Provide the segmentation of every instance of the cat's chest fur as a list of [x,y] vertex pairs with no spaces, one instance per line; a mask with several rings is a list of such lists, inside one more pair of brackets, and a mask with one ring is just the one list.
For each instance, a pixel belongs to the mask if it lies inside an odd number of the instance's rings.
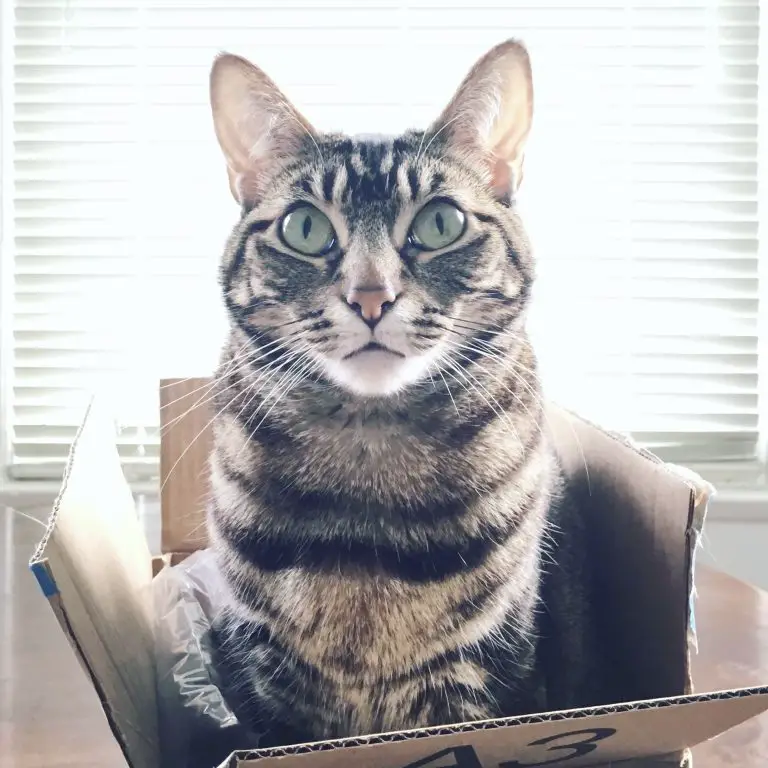
[[[319,738],[488,717],[499,712],[490,684],[495,675],[488,653],[518,659],[522,678],[529,666],[531,618],[547,498],[539,492],[548,475],[547,461],[528,461],[515,477],[499,484],[494,494],[472,492],[472,467],[448,474],[440,465],[440,454],[413,425],[343,414],[344,422],[315,423],[311,438],[302,443],[301,461],[293,461],[289,452],[277,457],[249,439],[239,424],[225,416],[216,423],[216,445],[211,466],[217,512],[212,519],[212,532],[229,516],[269,537],[276,530],[297,540],[299,548],[332,539],[327,551],[339,546],[337,564],[266,569],[245,561],[222,536],[216,542],[231,583],[248,583],[249,599],[240,601],[233,622],[268,627],[269,638],[237,653],[252,690],[260,690],[267,709],[279,710],[268,667],[259,661],[263,656],[280,659],[273,665],[291,678],[280,682],[293,694],[286,710],[307,710],[299,719],[313,724],[310,735]],[[280,490],[312,488],[307,507],[288,520],[289,510],[258,492],[274,481]],[[434,576],[427,566],[449,555],[458,566]],[[248,493],[227,468],[251,478],[256,491]],[[478,562],[468,562],[477,541],[488,550]],[[347,561],[346,555],[364,545],[368,556]],[[469,488],[471,492],[452,509],[445,505]],[[482,528],[491,523],[501,526],[497,535]],[[413,512],[420,499],[426,504],[423,511]],[[397,570],[411,561],[412,573]],[[472,457],[482,461],[482,449]]]
[[232,413],[220,413],[214,425],[216,451],[221,458],[244,475],[254,477],[271,475],[292,486],[309,489],[332,489],[355,494],[360,512],[359,521],[365,517],[367,504],[374,502],[386,505],[393,514],[415,502],[438,504],[458,498],[477,497],[483,488],[511,477],[520,464],[527,461],[526,443],[538,435],[538,427],[528,419],[510,415],[504,423],[493,422],[474,440],[471,453],[446,437],[445,414],[434,411],[433,418],[418,412],[424,405],[415,405],[409,413],[400,409],[382,410],[320,401],[285,413],[281,427],[292,439],[277,445],[263,445],[256,442]]
[[[268,622],[275,636],[287,650],[318,669],[340,686],[368,685],[396,678],[454,649],[475,644],[503,620],[510,607],[528,599],[526,579],[506,584],[485,600],[484,582],[507,569],[514,568],[526,576],[534,570],[537,553],[518,547],[499,553],[482,573],[461,574],[440,582],[413,584],[378,572],[374,565],[365,571],[317,572],[295,569],[279,574],[264,574],[259,579],[259,590],[264,603],[270,606],[270,616],[266,617],[258,610],[244,614]],[[484,600],[483,611],[473,601]]]
[[514,658],[522,687],[528,685],[534,649],[526,643],[532,627],[524,620],[519,627],[508,617],[511,606],[526,615],[533,597],[523,585],[511,583],[473,616],[471,588],[464,579],[450,584],[412,586],[387,578],[298,572],[262,581],[260,589],[275,610],[268,619],[257,612],[231,619],[230,630],[237,634],[238,623],[269,626],[268,638],[229,655],[241,664],[236,673],[250,692],[257,691],[260,706],[276,720],[289,722],[300,729],[302,741],[489,718],[505,713],[496,699],[497,657]]
[[[324,414],[320,421],[311,410],[298,414],[291,428],[297,434],[311,434],[311,439],[302,444],[310,460],[324,466],[331,461],[345,470],[343,484],[369,481],[374,482],[384,490],[402,483],[404,478],[420,479],[431,476],[437,459],[435,448],[438,441],[425,429],[422,420],[397,409],[380,409],[340,404],[331,415]],[[353,467],[354,473],[348,471]]]

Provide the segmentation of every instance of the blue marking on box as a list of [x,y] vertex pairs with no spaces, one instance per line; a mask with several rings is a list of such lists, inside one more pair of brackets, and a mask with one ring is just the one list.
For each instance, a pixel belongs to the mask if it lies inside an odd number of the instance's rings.
[[46,598],[50,598],[60,594],[55,582],[51,576],[44,562],[30,563],[30,569],[35,576],[43,593]]

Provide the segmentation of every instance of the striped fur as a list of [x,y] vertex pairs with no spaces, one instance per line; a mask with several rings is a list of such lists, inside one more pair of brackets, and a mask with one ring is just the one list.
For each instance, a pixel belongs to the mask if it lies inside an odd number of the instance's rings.
[[[232,326],[216,377],[209,533],[232,593],[231,607],[217,628],[219,666],[244,718],[267,744],[359,734],[593,703],[599,698],[584,660],[589,606],[578,579],[586,568],[578,520],[558,517],[564,509],[559,471],[545,434],[535,355],[524,332],[525,312],[534,279],[534,262],[514,202],[516,153],[501,173],[459,130],[413,131],[393,139],[318,134],[295,112],[287,125],[270,128],[293,135],[260,138],[241,174],[228,121],[216,127],[229,161],[231,187],[243,206],[221,263],[221,285]],[[336,247],[321,259],[293,253],[276,233],[281,216],[296,203],[309,201],[328,216],[338,236]],[[466,213],[467,230],[454,245],[435,253],[417,251],[407,239],[413,217],[430,199],[449,198]],[[372,331],[341,299],[350,284],[364,280],[396,285],[397,301]],[[229,90],[251,94],[259,109],[276,94],[259,71],[251,85]],[[395,351],[346,356],[373,340]],[[545,579],[545,562],[554,558],[560,565]],[[464,105],[455,124],[470,114]]]

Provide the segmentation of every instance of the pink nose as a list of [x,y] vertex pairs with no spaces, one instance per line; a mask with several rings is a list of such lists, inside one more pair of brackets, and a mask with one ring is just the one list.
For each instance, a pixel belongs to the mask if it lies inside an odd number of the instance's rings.
[[398,297],[390,286],[369,286],[353,287],[345,297],[347,304],[372,328],[376,325],[386,311],[392,307]]

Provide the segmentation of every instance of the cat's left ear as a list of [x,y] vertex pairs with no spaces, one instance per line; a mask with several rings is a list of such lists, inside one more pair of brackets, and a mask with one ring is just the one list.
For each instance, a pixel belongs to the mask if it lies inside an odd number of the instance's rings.
[[439,133],[450,150],[481,166],[487,173],[487,178],[495,193],[500,199],[508,197],[519,188],[523,174],[524,149],[531,127],[533,111],[533,86],[530,59],[525,46],[517,40],[508,40],[492,48],[474,65],[461,84],[453,98],[438,120],[428,131],[428,138]]
[[240,204],[252,204],[256,202],[271,178],[284,162],[297,153],[306,137],[314,135],[312,127],[264,72],[248,61],[238,56],[224,53],[215,59],[210,75],[210,99],[216,136],[226,159],[231,192]]

